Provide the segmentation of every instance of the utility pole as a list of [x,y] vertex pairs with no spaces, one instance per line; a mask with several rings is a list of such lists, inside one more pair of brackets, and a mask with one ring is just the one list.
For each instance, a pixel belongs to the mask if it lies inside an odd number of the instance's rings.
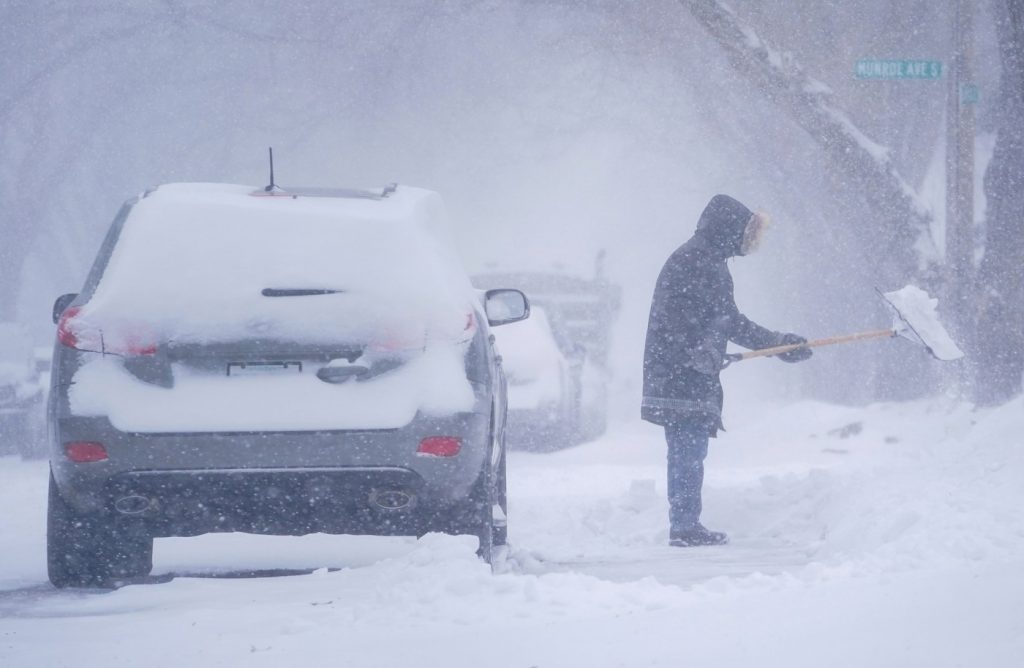
[[973,0],[952,0],[954,16],[952,66],[948,77],[946,161],[945,297],[949,307],[956,334],[969,345],[965,338],[970,331],[973,311],[971,307],[974,276],[975,227],[974,222],[974,142],[975,136],[974,105],[977,100],[977,90],[973,82]]

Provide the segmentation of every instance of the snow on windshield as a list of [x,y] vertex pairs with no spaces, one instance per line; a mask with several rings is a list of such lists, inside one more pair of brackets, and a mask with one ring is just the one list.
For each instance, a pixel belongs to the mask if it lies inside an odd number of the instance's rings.
[[304,342],[398,339],[411,342],[425,334],[448,342],[464,338],[472,288],[445,242],[440,197],[428,191],[404,187],[385,199],[326,198],[250,196],[254,187],[205,184],[176,184],[161,187],[135,204],[96,290],[77,318],[102,330],[108,344],[120,337],[155,339],[150,343],[231,341],[253,337]]

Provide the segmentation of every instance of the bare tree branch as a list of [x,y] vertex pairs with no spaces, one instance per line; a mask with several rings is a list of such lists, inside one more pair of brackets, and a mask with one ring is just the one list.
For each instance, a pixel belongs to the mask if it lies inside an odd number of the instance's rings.
[[[886,149],[868,138],[836,103],[828,87],[808,76],[790,56],[771,47],[751,28],[743,24],[733,12],[716,0],[679,0],[724,49],[734,69],[753,84],[815,140],[830,158],[837,175],[849,187],[854,188],[872,208],[870,219],[864,221],[864,226],[875,230],[874,238],[880,253],[880,280],[898,281],[909,278],[908,273],[931,274],[935,257],[926,257],[935,249],[930,234],[930,214],[895,168]],[[920,253],[922,241],[926,250],[925,257]]]

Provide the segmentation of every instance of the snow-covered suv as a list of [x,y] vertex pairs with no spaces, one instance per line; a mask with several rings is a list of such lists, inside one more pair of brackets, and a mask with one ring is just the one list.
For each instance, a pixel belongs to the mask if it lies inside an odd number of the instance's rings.
[[57,329],[48,420],[52,451],[48,523],[48,573],[55,586],[94,586],[150,572],[154,537],[225,531],[296,535],[313,532],[418,535],[433,531],[478,534],[484,558],[505,539],[505,381],[489,328],[528,317],[529,305],[519,290],[473,290],[447,236],[442,200],[435,192],[403,186],[376,191],[263,190],[224,184],[172,184],[158,187],[127,203],[116,217],[80,294],[61,296],[53,306]]
[[545,309],[533,305],[530,318],[497,332],[495,345],[501,353],[509,387],[508,435],[510,448],[540,451],[547,451],[570,446],[580,442],[583,432],[583,385],[587,351],[582,345],[568,339],[562,326],[548,315]]

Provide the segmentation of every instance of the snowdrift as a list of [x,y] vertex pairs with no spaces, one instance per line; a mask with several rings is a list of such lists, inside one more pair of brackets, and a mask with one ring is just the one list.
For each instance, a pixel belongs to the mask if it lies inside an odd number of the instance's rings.
[[[430,535],[419,541],[315,536],[293,539],[227,535],[157,541],[155,578],[103,596],[54,591],[46,587],[41,548],[45,466],[0,460],[0,494],[11,508],[21,498],[27,512],[0,519],[0,537],[7,552],[0,596],[0,654],[8,665],[128,665],[143,655],[149,665],[213,665],[243,661],[256,666],[343,660],[349,665],[382,666],[413,659],[426,665],[537,665],[894,666],[1015,665],[1024,649],[1020,620],[1024,618],[1024,520],[1018,510],[1024,501],[1024,398],[998,409],[977,410],[945,400],[854,409],[813,403],[761,408],[758,417],[715,440],[709,457],[705,523],[731,532],[730,546],[685,550],[666,547],[663,447],[659,430],[640,423],[620,424],[603,440],[548,455],[515,452],[510,457],[511,554],[496,577],[474,557],[470,538]],[[262,568],[264,575],[296,568],[297,577],[229,578]]]

